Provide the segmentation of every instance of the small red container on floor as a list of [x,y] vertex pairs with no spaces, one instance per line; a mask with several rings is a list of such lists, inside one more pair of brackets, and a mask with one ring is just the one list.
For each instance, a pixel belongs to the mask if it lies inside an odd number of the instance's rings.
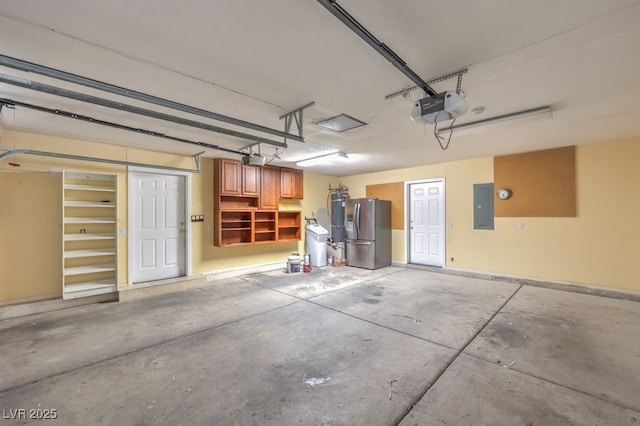
[[304,257],[303,272],[307,273],[311,272],[311,265],[310,254],[305,254]]

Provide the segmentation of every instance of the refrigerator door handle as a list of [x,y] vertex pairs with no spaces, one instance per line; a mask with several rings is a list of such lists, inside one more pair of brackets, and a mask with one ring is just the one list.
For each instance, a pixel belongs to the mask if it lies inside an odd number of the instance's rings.
[[349,242],[355,245],[371,245],[375,242],[371,241],[368,241],[358,240]]
[[357,239],[359,238],[360,228],[360,204],[359,202],[355,204],[355,225],[354,223],[356,238]]

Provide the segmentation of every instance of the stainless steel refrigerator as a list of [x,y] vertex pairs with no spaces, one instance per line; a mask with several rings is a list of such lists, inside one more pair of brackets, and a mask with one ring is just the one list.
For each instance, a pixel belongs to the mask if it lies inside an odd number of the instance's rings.
[[345,237],[347,265],[370,269],[375,269],[391,265],[391,202],[387,200],[381,200],[374,198],[347,199],[345,210]]

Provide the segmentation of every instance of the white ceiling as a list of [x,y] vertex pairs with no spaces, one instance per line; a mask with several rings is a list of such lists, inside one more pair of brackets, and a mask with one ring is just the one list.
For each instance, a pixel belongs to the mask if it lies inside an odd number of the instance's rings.
[[[470,107],[486,107],[482,115],[467,114],[457,120],[458,124],[548,105],[553,108],[553,119],[524,123],[452,139],[449,148],[443,152],[433,134],[433,126],[413,123],[409,118],[412,101],[422,97],[421,89],[386,101],[384,96],[415,85],[316,1],[286,0],[258,1],[241,0],[141,1],[119,0],[41,0],[19,1],[1,0],[0,5],[0,54],[9,56],[179,102],[279,130],[285,130],[281,115],[314,101],[316,105],[304,110],[304,143],[288,141],[288,148],[272,164],[294,167],[297,160],[340,150],[346,152],[353,161],[340,166],[312,168],[308,171],[340,176],[570,145],[640,136],[640,0],[465,0],[450,2],[359,0],[338,0],[339,4],[377,38],[396,52],[425,81],[467,68],[461,87]],[[0,126],[8,128],[185,154],[201,152],[200,147],[91,124],[18,107],[2,109]],[[0,97],[66,111],[238,150],[252,143],[245,140],[169,123],[0,83]],[[1,73],[250,133],[256,132],[2,66]],[[341,134],[318,127],[315,122],[344,112],[369,124]],[[456,90],[455,78],[433,85],[436,91]],[[261,144],[261,153],[271,156],[275,151],[272,146]],[[222,152],[208,149],[204,157],[229,156]],[[281,137],[260,135],[282,143]]]

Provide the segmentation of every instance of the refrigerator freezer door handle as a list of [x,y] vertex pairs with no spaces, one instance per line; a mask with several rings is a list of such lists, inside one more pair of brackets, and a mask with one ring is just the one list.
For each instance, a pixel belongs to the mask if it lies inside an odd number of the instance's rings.
[[351,243],[355,245],[369,245],[373,244],[373,241],[352,241]]
[[360,203],[356,203],[355,206],[355,229],[356,239],[360,238],[359,237],[360,231]]

